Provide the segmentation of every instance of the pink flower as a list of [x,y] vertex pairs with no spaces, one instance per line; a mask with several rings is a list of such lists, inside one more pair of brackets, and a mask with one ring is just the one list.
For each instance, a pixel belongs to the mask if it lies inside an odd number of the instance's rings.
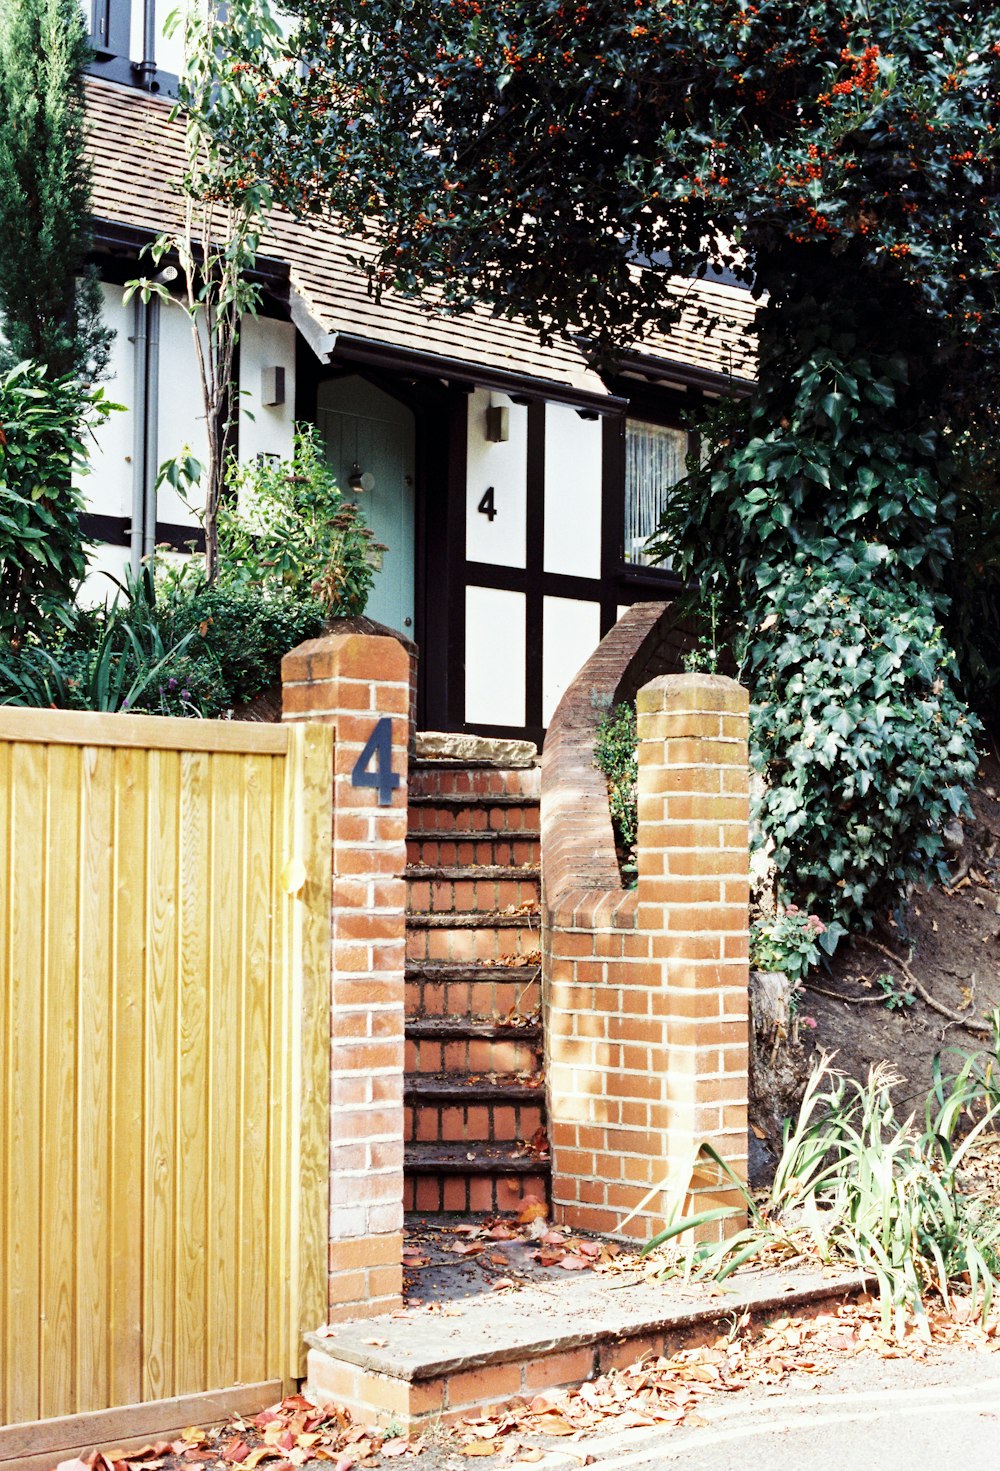
[[801,1015],[799,1019],[801,1025],[805,1026],[811,1029],[816,1029],[818,1025],[814,1017]]

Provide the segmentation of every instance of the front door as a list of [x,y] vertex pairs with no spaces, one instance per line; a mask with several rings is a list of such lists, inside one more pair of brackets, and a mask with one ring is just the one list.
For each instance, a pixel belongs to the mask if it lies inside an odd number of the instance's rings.
[[342,491],[357,503],[377,542],[386,549],[376,554],[378,568],[365,615],[413,638],[414,601],[415,527],[414,503],[415,437],[413,414],[407,407],[357,375],[323,381],[318,387],[317,416],[319,429]]

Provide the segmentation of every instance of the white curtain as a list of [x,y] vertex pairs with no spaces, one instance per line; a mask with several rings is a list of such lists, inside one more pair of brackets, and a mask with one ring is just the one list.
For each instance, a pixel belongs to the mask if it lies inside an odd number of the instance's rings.
[[626,428],[626,477],[624,553],[626,563],[647,563],[651,560],[644,549],[646,541],[655,532],[671,488],[684,475],[688,436],[684,431],[647,423],[629,422]]

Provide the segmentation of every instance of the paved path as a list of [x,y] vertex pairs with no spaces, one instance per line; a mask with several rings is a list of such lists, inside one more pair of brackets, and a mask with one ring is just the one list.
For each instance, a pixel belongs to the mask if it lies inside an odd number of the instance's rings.
[[578,1448],[594,1457],[589,1464],[602,1471],[651,1471],[676,1464],[685,1471],[745,1471],[754,1466],[778,1471],[938,1471],[954,1466],[996,1466],[1000,1461],[1000,1353],[956,1349],[942,1352],[930,1363],[854,1359],[816,1381],[798,1375],[786,1385],[769,1391],[750,1390],[706,1399],[699,1410],[708,1425],[698,1429],[641,1431],[583,1441]]

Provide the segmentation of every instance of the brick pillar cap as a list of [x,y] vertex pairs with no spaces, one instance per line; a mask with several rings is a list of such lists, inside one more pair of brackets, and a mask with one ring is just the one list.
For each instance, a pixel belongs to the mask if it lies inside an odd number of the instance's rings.
[[358,679],[405,683],[409,681],[410,659],[408,651],[397,639],[389,636],[349,633],[328,635],[304,642],[283,657],[281,668],[283,683],[323,680],[338,676]]
[[642,687],[637,693],[637,711],[648,713],[678,708],[689,710],[695,708],[707,708],[741,714],[746,713],[749,707],[749,692],[735,680],[723,675],[702,673],[660,675]]

